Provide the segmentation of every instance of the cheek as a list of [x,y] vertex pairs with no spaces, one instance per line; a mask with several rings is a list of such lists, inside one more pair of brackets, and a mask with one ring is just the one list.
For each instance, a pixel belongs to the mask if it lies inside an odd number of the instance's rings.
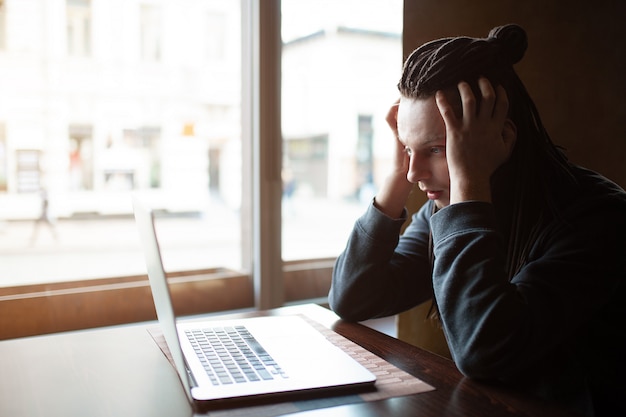
[[449,172],[448,168],[447,161],[444,156],[436,161],[433,165],[433,173],[441,183],[441,185],[449,185],[450,181],[449,176]]

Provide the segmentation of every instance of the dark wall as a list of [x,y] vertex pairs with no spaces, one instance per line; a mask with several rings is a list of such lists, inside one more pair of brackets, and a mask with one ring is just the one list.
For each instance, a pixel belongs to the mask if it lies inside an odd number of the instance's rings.
[[568,156],[572,161],[600,172],[626,188],[626,1],[618,0],[572,0],[568,1],[548,0],[405,0],[404,27],[404,44],[405,56],[422,43],[439,37],[463,35],[485,37],[492,27],[508,23],[517,23],[526,29],[530,44],[524,59],[515,67],[537,105],[543,121],[554,142],[566,148]]

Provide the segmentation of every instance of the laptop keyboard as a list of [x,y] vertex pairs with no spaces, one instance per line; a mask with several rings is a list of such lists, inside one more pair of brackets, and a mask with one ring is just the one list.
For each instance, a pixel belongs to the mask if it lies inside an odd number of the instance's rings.
[[185,332],[213,385],[217,385],[250,382],[280,378],[287,378],[287,376],[274,360],[244,326],[234,326],[232,327],[219,327],[199,330],[189,330]]

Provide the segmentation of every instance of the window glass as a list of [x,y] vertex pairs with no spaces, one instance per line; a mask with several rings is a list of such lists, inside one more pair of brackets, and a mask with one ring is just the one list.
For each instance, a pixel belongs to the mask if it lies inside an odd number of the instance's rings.
[[6,46],[6,21],[5,17],[6,15],[5,10],[6,12],[6,7],[4,1],[5,0],[0,0],[0,50],[4,49]]
[[67,49],[68,55],[75,56],[89,56],[91,49],[91,0],[67,0],[66,12],[67,30]]
[[289,260],[337,256],[343,248],[354,222],[370,201],[391,164],[392,138],[384,118],[388,109],[398,96],[396,86],[401,68],[402,0],[282,0],[282,28],[283,44],[282,67],[283,194],[283,260]]
[[[6,22],[0,79],[7,80],[0,101],[0,257],[0,286],[142,274],[146,272],[131,211],[130,192],[139,192],[159,208],[158,228],[167,271],[212,268],[242,269],[242,249],[249,246],[241,232],[242,195],[241,92],[241,18],[238,0],[200,0],[186,3],[173,0],[68,0],[50,3],[13,1],[3,9]],[[283,0],[282,112],[283,134],[283,260],[293,260],[337,256],[354,222],[369,201],[388,170],[392,149],[384,115],[397,96],[396,85],[401,65],[402,0]]]
[[0,80],[5,80],[0,97],[0,286],[145,274],[145,268],[132,213],[131,194],[136,191],[158,209],[157,230],[162,241],[164,264],[168,271],[220,268],[241,269],[241,189],[241,25],[240,2],[231,0],[70,0],[29,2],[13,1],[2,11],[0,29],[7,44],[0,57]]
[[161,25],[161,7],[153,4],[142,4],[140,10],[141,50],[142,58],[146,61],[159,61],[161,58],[161,36],[162,32]]
[[0,122],[0,192],[7,191],[7,159],[6,142],[5,135],[4,124]]

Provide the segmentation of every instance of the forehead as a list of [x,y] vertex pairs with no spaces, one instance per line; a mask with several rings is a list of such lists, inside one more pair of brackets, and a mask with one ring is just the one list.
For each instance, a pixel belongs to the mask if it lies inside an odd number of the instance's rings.
[[424,143],[429,143],[436,140],[445,140],[445,125],[437,107],[434,97],[424,98],[423,99],[401,98],[398,110],[397,122],[399,138],[406,146],[418,146]]

